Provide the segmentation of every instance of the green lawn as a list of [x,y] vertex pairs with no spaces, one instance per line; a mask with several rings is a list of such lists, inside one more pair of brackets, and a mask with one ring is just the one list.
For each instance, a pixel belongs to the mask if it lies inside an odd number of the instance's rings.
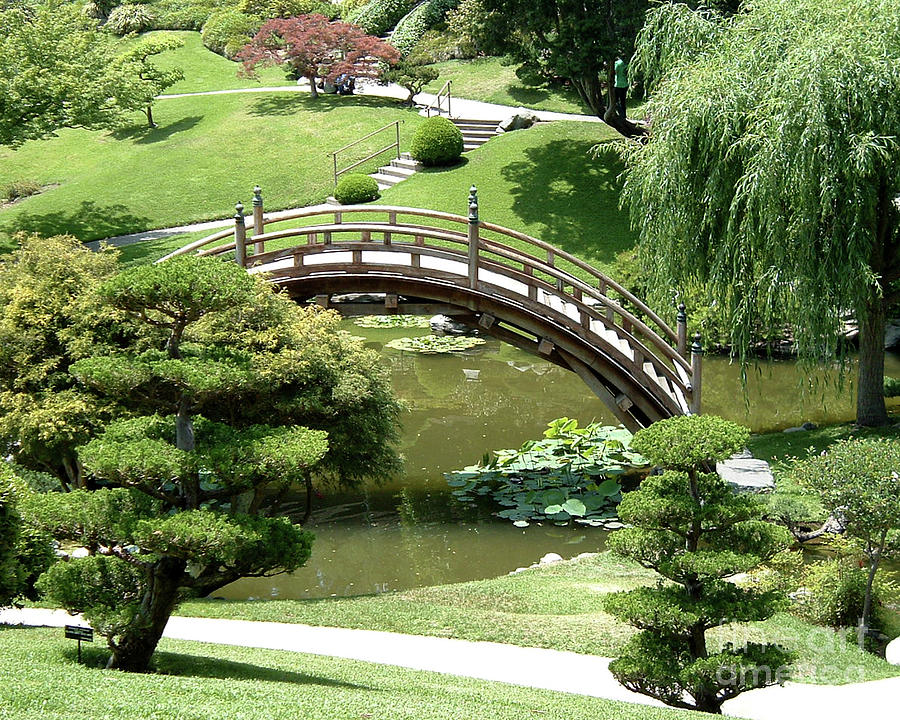
[[454,677],[448,675],[413,671],[361,662],[292,653],[164,640],[156,657],[158,673],[141,675],[96,669],[105,657],[101,647],[86,646],[85,666],[76,665],[74,642],[62,639],[62,629],[19,629],[0,626],[0,676],[8,680],[0,684],[0,716],[5,720],[191,720],[214,718],[249,720],[329,720],[359,718],[386,720],[515,720],[533,717],[565,717],[571,720],[691,720],[696,714]]
[[[499,642],[609,656],[614,656],[633,630],[599,609],[603,594],[655,582],[655,574],[602,553],[592,557],[487,580],[417,589],[383,595],[333,599],[288,601],[284,600],[247,602],[215,600],[194,601],[184,604],[177,613],[184,615],[301,623],[328,626],[359,628]],[[720,642],[776,641],[798,653],[796,679],[816,683],[841,683],[862,678],[869,680],[900,675],[900,669],[847,643],[830,630],[810,625],[784,613],[761,623],[723,628],[714,631]]]
[[[332,162],[327,153],[394,120],[404,120],[403,137],[408,141],[421,116],[385,99],[328,95],[312,101],[307,94],[274,93],[263,95],[226,95],[191,97],[158,101],[153,113],[160,127],[152,131],[139,124],[115,133],[65,130],[56,138],[28,143],[18,150],[0,149],[0,186],[17,179],[33,179],[47,186],[44,192],[0,210],[0,249],[10,247],[10,237],[17,229],[50,234],[67,232],[85,240],[230,216],[238,199],[249,205],[254,184],[262,185],[269,210],[321,202],[332,190]],[[370,152],[379,145],[365,146]]]
[[451,90],[452,96],[512,106],[522,106],[533,109],[578,114],[592,114],[573,89],[561,86],[528,86],[516,76],[517,65],[507,64],[501,57],[485,57],[468,60],[452,60],[432,65],[441,75],[424,89],[428,92],[437,93],[448,79],[452,81]]
[[[240,65],[208,50],[202,43],[200,33],[187,31],[168,32],[177,36],[184,42],[183,47],[163,54],[155,61],[158,66],[166,69],[178,67],[184,74],[184,79],[164,92],[168,94],[211,91],[227,89],[282,86],[294,86],[296,82],[286,79],[283,69],[276,67],[258,69],[258,79],[241,78],[237,76]],[[151,36],[159,33],[147,33]]]

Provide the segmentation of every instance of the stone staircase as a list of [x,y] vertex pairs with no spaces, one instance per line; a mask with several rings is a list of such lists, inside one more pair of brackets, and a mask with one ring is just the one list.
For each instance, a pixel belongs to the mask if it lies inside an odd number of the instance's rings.
[[370,174],[378,183],[379,190],[384,190],[411,176],[421,167],[421,163],[414,160],[409,153],[401,153],[400,158],[393,158],[389,165],[380,167],[377,172]]
[[467,119],[459,118],[451,118],[451,120],[461,131],[463,135],[464,152],[470,151],[479,147],[498,134],[498,127],[500,120]]

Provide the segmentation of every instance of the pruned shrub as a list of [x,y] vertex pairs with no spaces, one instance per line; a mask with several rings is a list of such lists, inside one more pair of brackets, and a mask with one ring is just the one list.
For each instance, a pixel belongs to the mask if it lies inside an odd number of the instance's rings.
[[410,149],[412,157],[427,166],[443,166],[452,164],[458,160],[463,151],[463,137],[461,131],[449,119],[442,117],[433,117],[427,119],[420,125],[412,139]]
[[216,9],[215,3],[206,2],[167,2],[153,6],[156,17],[154,24],[154,29],[169,30],[179,30],[200,31],[209,17]]
[[226,8],[212,13],[204,24],[201,32],[202,42],[211,51],[230,58],[241,48],[248,43],[261,24],[261,20],[257,17],[247,15],[233,8]]
[[377,199],[380,195],[377,181],[368,175],[358,174],[349,174],[343,176],[339,181],[335,190],[334,197],[342,204],[356,204],[368,202]]
[[884,394],[885,398],[900,397],[900,378],[889,377],[885,377],[883,382],[884,384]]
[[14,201],[26,197],[37,194],[41,192],[42,187],[38,182],[31,180],[19,180],[6,184],[2,189],[2,196],[8,201]]
[[[839,557],[805,566],[802,580],[803,586],[793,595],[796,614],[816,624],[837,628],[856,627],[863,612],[865,600],[867,579],[867,569],[852,557]],[[873,589],[872,604],[878,619],[878,610],[882,605],[882,589],[877,582]]]
[[240,0],[236,8],[246,14],[266,19],[281,18],[287,18],[310,14],[320,14],[334,20],[339,14],[339,7],[326,0]]
[[142,32],[153,27],[155,19],[153,14],[149,8],[141,4],[124,4],[116,7],[110,12],[104,28],[116,35],[123,35]]
[[414,0],[372,0],[354,14],[350,21],[361,27],[370,35],[381,36],[393,28],[396,24],[415,4]]
[[397,22],[390,40],[391,44],[399,50],[402,55],[408,55],[428,30],[432,28],[443,20],[448,11],[457,6],[459,0],[423,0]]

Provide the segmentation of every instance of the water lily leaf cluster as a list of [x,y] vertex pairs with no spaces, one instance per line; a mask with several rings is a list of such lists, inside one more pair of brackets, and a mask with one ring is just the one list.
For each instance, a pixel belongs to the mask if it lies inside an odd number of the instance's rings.
[[386,343],[385,347],[406,351],[417,352],[423,354],[441,354],[467,351],[477,346],[485,344],[485,339],[467,336],[445,336],[427,335],[419,337],[409,337],[399,338]]
[[359,317],[354,320],[354,324],[360,327],[367,328],[430,328],[430,318],[424,316],[399,314],[397,315],[372,315]]
[[616,507],[621,498],[620,477],[630,471],[647,466],[647,461],[630,447],[631,433],[623,428],[592,423],[580,429],[575,419],[561,418],[550,422],[542,440],[527,441],[519,449],[497,450],[492,457],[485,456],[482,462],[445,475],[454,496],[463,502],[475,503],[478,498],[488,497],[503,508],[495,514],[523,528],[532,522],[551,522],[562,525],[572,522],[590,526],[601,526],[605,520],[616,517]]

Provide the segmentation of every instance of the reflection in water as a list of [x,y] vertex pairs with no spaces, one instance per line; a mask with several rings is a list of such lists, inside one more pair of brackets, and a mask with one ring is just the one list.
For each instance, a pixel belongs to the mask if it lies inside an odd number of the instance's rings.
[[[554,551],[566,557],[603,548],[606,534],[599,529],[535,526],[520,530],[488,513],[464,508],[451,496],[441,473],[474,463],[494,449],[512,447],[540,436],[549,421],[562,415],[577,418],[582,425],[595,420],[615,424],[613,416],[574,374],[491,339],[484,347],[460,356],[428,356],[385,350],[384,359],[390,365],[394,390],[409,407],[403,419],[402,451],[407,461],[404,478],[354,494],[332,494],[322,498],[309,526],[317,535],[309,564],[292,575],[238,581],[216,594],[232,598],[261,597],[305,598],[366,594],[501,575]],[[724,358],[708,357],[704,361],[704,410],[747,424],[759,431],[852,418],[855,401],[850,387],[822,386],[821,377],[805,378],[791,361],[772,362],[749,374],[746,403],[741,391],[739,368]],[[364,335],[377,350],[390,339],[429,332],[425,330],[359,328],[348,324],[355,335]],[[900,376],[900,359],[890,355],[886,361],[886,374]],[[803,392],[809,382],[819,382],[817,390]]]

